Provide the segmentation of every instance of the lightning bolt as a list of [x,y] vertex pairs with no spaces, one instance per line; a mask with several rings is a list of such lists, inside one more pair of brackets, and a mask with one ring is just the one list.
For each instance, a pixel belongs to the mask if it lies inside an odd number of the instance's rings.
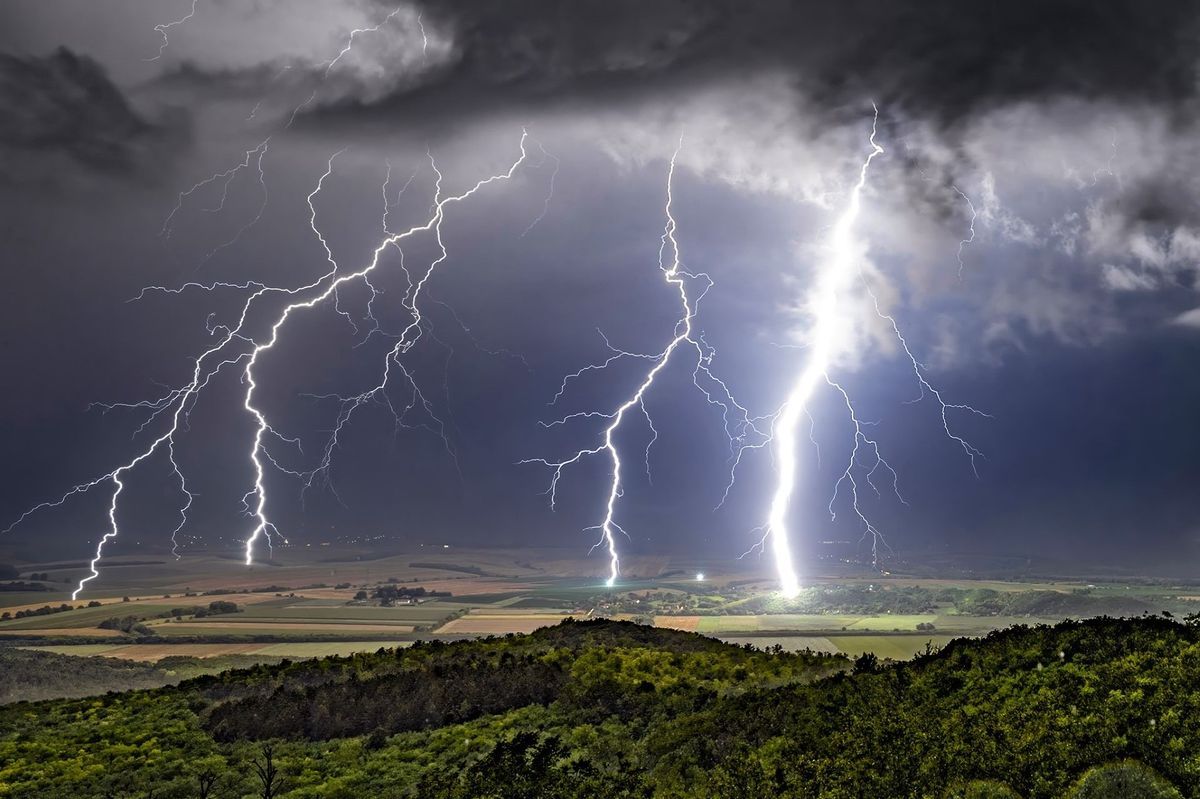
[[[448,197],[443,194],[443,176],[433,156],[428,159],[436,178],[433,216],[426,224],[400,234],[393,234],[384,239],[375,252],[371,267],[359,275],[375,293],[369,282],[370,273],[384,251],[391,246],[399,248],[400,242],[418,232],[432,232],[439,252],[411,287],[402,304],[409,316],[409,322],[394,338],[394,344],[384,358],[378,382],[360,393],[352,395],[323,395],[339,402],[340,408],[335,425],[326,444],[322,461],[306,480],[309,486],[318,475],[328,476],[332,458],[339,445],[339,437],[357,410],[374,401],[382,401],[392,412],[397,428],[403,427],[406,414],[419,404],[424,412],[433,419],[448,454],[454,456],[443,422],[434,412],[432,405],[417,385],[414,375],[402,362],[402,356],[415,346],[425,329],[425,320],[419,301],[433,272],[450,256],[442,233],[446,206],[464,200],[489,183],[509,179],[528,158],[527,144],[528,132],[523,130],[520,142],[520,155],[507,171],[480,182],[463,194]],[[393,368],[400,374],[411,392],[412,400],[404,409],[398,411],[386,391],[393,378]],[[388,206],[385,193],[385,225]]]
[[[340,51],[323,65],[323,71],[318,85],[303,102],[293,110],[285,129],[290,128],[299,113],[309,106],[316,98],[320,85],[326,81],[336,64],[353,49],[356,37],[366,33],[373,33],[377,32],[403,10],[404,6],[398,6],[388,14],[380,22],[373,26],[353,29],[349,32],[346,42]],[[427,47],[427,40],[424,34],[424,29],[418,18],[418,24],[421,28],[423,40],[423,47]]]
[[167,31],[183,24],[191,19],[195,16],[197,7],[198,0],[192,0],[190,11],[184,16],[176,20],[166,23],[154,26],[154,31],[158,33],[162,40],[158,51],[155,56],[143,60],[149,62],[156,61],[160,59],[169,45],[169,41]]
[[561,164],[560,158],[546,151],[542,145],[538,143],[539,148],[543,154],[542,165],[548,160],[553,160],[553,168],[549,181],[547,194],[541,211],[529,224],[519,236],[523,238],[536,226],[544,219],[549,210],[554,194],[555,183],[558,175]]
[[959,267],[958,275],[961,280],[964,270],[964,262],[963,258],[964,250],[967,246],[973,243],[976,234],[975,225],[977,217],[977,211],[973,203],[969,197],[956,186],[952,186],[953,190],[966,202],[971,215],[969,225],[969,234],[966,238],[959,240],[957,251],[957,259]]
[[422,20],[422,14],[419,12],[416,17],[415,22],[421,34],[422,40],[422,54],[423,60],[427,58],[427,54],[429,42],[428,36]]
[[357,271],[342,274],[330,255],[331,269],[327,286],[311,298],[286,305],[270,329],[270,334],[266,341],[255,345],[249,354],[243,374],[247,388],[243,405],[257,423],[249,456],[254,472],[254,487],[248,496],[255,497],[252,512],[256,524],[245,544],[245,562],[252,564],[255,542],[264,536],[270,544],[272,532],[278,532],[267,513],[268,497],[265,482],[265,460],[272,460],[265,452],[263,441],[269,435],[279,436],[253,401],[257,385],[253,371],[261,355],[273,348],[279,339],[281,329],[294,313],[315,307],[336,294],[339,288],[354,281],[368,281],[387,249],[422,232],[432,232],[440,252],[415,284],[404,305],[411,318],[385,358],[380,381],[374,386],[354,396],[342,398],[343,407],[325,450],[326,455],[315,472],[327,472],[331,455],[338,445],[338,436],[357,408],[385,392],[395,365],[415,389],[410,372],[401,361],[401,356],[413,347],[421,335],[423,318],[418,300],[421,291],[436,269],[449,255],[443,236],[442,226],[447,207],[464,201],[489,184],[510,179],[527,158],[527,132],[523,131],[520,141],[520,155],[506,171],[481,180],[461,194],[443,196],[443,176],[431,155],[430,162],[436,176],[434,205],[432,215],[426,222],[414,226],[403,232],[387,236],[376,247],[368,264]]
[[[267,467],[298,478],[312,475],[285,467],[268,451],[267,440],[278,440],[298,447],[299,441],[277,432],[255,400],[259,385],[255,370],[261,358],[275,347],[290,317],[328,302],[340,288],[355,281],[368,281],[387,250],[422,233],[433,234],[439,251],[416,283],[404,306],[411,319],[386,358],[381,383],[360,395],[364,399],[385,389],[392,366],[412,378],[399,357],[412,348],[420,337],[423,319],[417,299],[438,265],[449,258],[441,227],[448,210],[492,184],[509,180],[527,160],[527,132],[521,131],[520,154],[505,171],[486,177],[457,194],[444,193],[441,174],[431,156],[437,178],[435,201],[427,220],[401,232],[386,234],[366,264],[354,271],[342,272],[316,226],[314,200],[333,169],[334,154],[309,199],[314,233],[326,248],[329,269],[314,280],[293,289],[257,283],[189,283],[177,287],[145,286],[135,300],[152,293],[179,294],[191,290],[247,292],[235,322],[215,325],[210,315],[206,328],[220,339],[191,360],[191,381],[152,400],[104,405],[105,409],[120,408],[149,410],[149,417],[135,434],[164,414],[170,419],[166,429],[123,464],[94,479],[74,486],[55,499],[40,503],[24,512],[2,532],[8,533],[38,511],[60,507],[72,498],[109,483],[113,488],[108,511],[108,528],[97,544],[86,575],[80,580],[71,596],[74,601],[97,576],[105,545],[120,535],[119,506],[129,473],[162,451],[185,499],[178,508],[182,520],[171,535],[177,553],[175,537],[185,524],[193,499],[175,456],[175,438],[186,426],[188,415],[202,392],[225,367],[239,365],[245,389],[241,406],[255,423],[247,454],[253,473],[253,486],[242,499],[254,525],[245,542],[245,563],[252,564],[255,545],[261,537],[271,546],[273,535],[279,532],[268,514]],[[286,303],[275,315],[263,341],[246,332],[261,300],[278,296]],[[349,413],[342,413],[338,429],[349,420]]]
[[222,212],[228,199],[231,186],[243,171],[254,170],[261,193],[261,198],[256,214],[239,228],[234,236],[209,250],[196,266],[197,270],[223,250],[236,244],[247,231],[260,221],[268,205],[269,197],[263,164],[263,160],[268,151],[270,140],[269,136],[253,148],[244,152],[243,159],[228,169],[213,174],[178,193],[176,203],[165,219],[159,234],[165,240],[169,240],[174,232],[176,216],[181,212],[192,196],[209,186],[221,185],[220,199],[214,206],[203,208],[206,213],[215,214]]
[[174,437],[167,440],[168,447],[167,452],[170,465],[173,473],[179,483],[180,492],[185,496],[185,502],[179,509],[180,520],[177,526],[171,531],[172,553],[176,560],[181,559],[178,536],[186,525],[188,521],[188,513],[196,496],[188,489],[186,479],[176,460]]
[[982,416],[988,415],[965,404],[948,403],[928,379],[923,366],[914,355],[894,318],[883,311],[861,266],[861,248],[852,235],[862,209],[862,195],[873,160],[885,151],[876,141],[879,111],[875,106],[870,139],[871,150],[860,166],[857,180],[850,192],[846,207],[833,225],[827,243],[827,252],[807,303],[813,322],[807,345],[808,361],[798,375],[781,409],[775,417],[771,436],[777,469],[777,478],[759,546],[771,548],[783,597],[796,597],[801,589],[790,545],[791,536],[787,518],[798,475],[797,443],[799,420],[808,410],[815,391],[824,383],[841,397],[854,433],[849,460],[837,481],[828,508],[832,521],[838,517],[834,506],[843,489],[849,494],[849,506],[871,540],[873,563],[878,568],[879,545],[887,543],[860,505],[860,483],[854,469],[865,470],[864,480],[876,493],[880,492],[873,478],[882,469],[890,478],[890,487],[901,502],[905,502],[898,489],[898,475],[881,454],[878,442],[864,431],[869,423],[861,420],[848,392],[830,373],[835,360],[851,346],[850,335],[842,302],[858,281],[871,299],[876,314],[888,323],[908,359],[921,391],[918,401],[930,396],[938,403],[943,432],[968,455],[973,471],[980,452],[951,428],[950,413],[958,410]]
[[[57,499],[41,503],[29,509],[2,531],[6,534],[37,511],[63,506],[71,497],[83,494],[100,485],[111,482],[114,488],[108,511],[109,529],[101,538],[89,564],[89,574],[80,580],[72,594],[72,600],[77,599],[87,583],[99,576],[98,566],[105,544],[119,535],[120,529],[117,518],[119,498],[125,487],[122,477],[155,454],[163,444],[168,444],[169,459],[175,472],[179,472],[174,458],[173,439],[196,395],[214,375],[226,366],[236,362],[239,358],[221,360],[206,374],[201,367],[207,357],[216,353],[221,348],[213,347],[195,359],[192,380],[186,387],[168,392],[168,399],[158,403],[162,407],[172,406],[171,423],[166,432],[157,437],[138,454],[113,470],[93,480],[74,486]],[[188,498],[181,511],[185,524],[187,511],[193,497],[186,489],[186,483],[181,483]]]
[[[666,220],[660,240],[658,266],[666,283],[678,293],[680,315],[674,325],[672,337],[663,349],[651,354],[628,351],[612,346],[607,337],[600,333],[610,354],[602,362],[588,365],[565,377],[550,404],[555,405],[566,392],[570,383],[589,372],[600,371],[623,359],[638,359],[648,362],[648,368],[634,391],[611,411],[593,410],[571,413],[541,425],[547,428],[560,426],[576,420],[599,419],[606,421],[595,446],[581,448],[563,459],[527,458],[518,463],[543,465],[552,471],[548,492],[551,508],[555,507],[558,485],[567,467],[602,454],[608,458],[610,469],[603,514],[599,523],[585,529],[600,531],[592,550],[602,546],[608,555],[609,571],[606,586],[613,587],[622,572],[615,534],[629,535],[616,519],[618,501],[623,494],[622,470],[624,465],[616,437],[630,413],[639,413],[646,421],[651,435],[642,456],[648,475],[650,450],[659,436],[644,401],[660,373],[666,368],[678,350],[691,350],[695,357],[692,367],[693,382],[709,402],[725,409],[727,432],[731,410],[744,409],[729,392],[726,384],[710,372],[714,351],[695,330],[695,318],[699,304],[714,283],[706,273],[691,273],[684,268],[677,236],[678,226],[673,213],[673,189],[677,160],[682,144],[682,136],[669,162],[664,210]],[[699,283],[701,288],[694,300],[689,293],[689,283]]]

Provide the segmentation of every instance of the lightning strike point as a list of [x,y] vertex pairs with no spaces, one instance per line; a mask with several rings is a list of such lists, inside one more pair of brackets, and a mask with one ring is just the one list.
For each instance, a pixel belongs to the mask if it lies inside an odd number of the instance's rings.
[[[927,378],[922,363],[915,357],[894,318],[883,311],[862,267],[853,231],[861,210],[863,193],[872,161],[885,151],[876,141],[879,111],[872,103],[874,114],[869,142],[871,149],[859,169],[858,179],[851,191],[845,208],[831,229],[826,254],[808,302],[814,322],[806,352],[810,356],[775,420],[773,439],[778,481],[770,503],[763,539],[755,546],[764,549],[770,544],[783,597],[791,599],[799,595],[800,583],[794,567],[787,517],[798,473],[797,454],[798,423],[802,413],[810,417],[808,405],[819,384],[824,383],[841,396],[853,430],[853,443],[846,467],[836,482],[828,508],[832,521],[838,517],[834,505],[846,485],[851,509],[863,528],[863,538],[871,537],[872,564],[879,569],[879,545],[887,546],[880,532],[859,505],[859,478],[877,493],[881,493],[874,479],[880,469],[891,475],[891,488],[900,502],[907,504],[898,487],[898,475],[881,454],[879,444],[862,429],[870,423],[861,420],[847,391],[829,374],[833,360],[850,345],[841,319],[843,299],[858,278],[880,319],[887,321],[910,364],[921,391],[919,400],[931,395],[938,404],[943,431],[968,457],[977,476],[976,457],[983,454],[950,427],[949,411],[960,410],[982,416],[988,415],[966,404],[949,404]],[[975,210],[968,197],[956,188],[972,210],[971,236],[959,244],[959,263],[962,267],[962,249],[974,239]],[[855,477],[856,468],[865,470],[865,478]]]
[[810,360],[798,377],[776,421],[773,436],[778,467],[776,488],[772,497],[765,528],[775,562],[782,596],[789,599],[798,596],[801,587],[793,562],[787,518],[798,472],[797,436],[799,419],[807,410],[808,404],[819,382],[828,379],[827,372],[834,358],[845,345],[844,332],[839,324],[840,299],[849,287],[856,271],[853,228],[861,210],[861,198],[870,164],[884,150],[875,141],[879,110],[873,105],[874,115],[870,139],[871,151],[860,167],[858,178],[850,193],[847,206],[832,228],[828,247],[829,253],[820,271],[810,303],[814,316],[813,330],[808,351]]
[[[539,464],[551,468],[551,481],[547,491],[551,509],[555,508],[558,484],[566,468],[589,457],[606,453],[611,463],[604,515],[601,523],[587,529],[598,529],[601,536],[591,549],[602,546],[608,551],[611,575],[606,583],[610,588],[620,576],[620,562],[616,542],[616,532],[629,536],[616,521],[617,502],[623,496],[621,451],[614,438],[628,414],[636,408],[647,421],[651,436],[642,456],[649,479],[649,453],[659,434],[646,408],[645,397],[678,350],[692,351],[692,382],[709,404],[721,408],[731,451],[736,459],[744,449],[762,445],[745,443],[750,431],[759,432],[745,408],[732,395],[726,383],[712,373],[711,365],[716,353],[695,327],[698,306],[715,283],[706,273],[693,273],[684,268],[673,209],[673,193],[676,164],[683,142],[682,135],[670,159],[666,183],[666,199],[663,211],[666,220],[660,240],[658,265],[666,283],[677,292],[680,312],[673,328],[673,336],[663,349],[652,354],[616,349],[601,332],[610,355],[600,363],[594,363],[566,376],[549,405],[555,405],[566,391],[569,384],[586,372],[601,371],[622,358],[648,360],[649,367],[634,392],[612,411],[583,411],[569,414],[542,426],[551,428],[575,420],[598,418],[608,420],[597,445],[580,449],[562,460],[530,458],[518,462]],[[694,298],[689,292],[689,284],[698,282],[701,287]]]

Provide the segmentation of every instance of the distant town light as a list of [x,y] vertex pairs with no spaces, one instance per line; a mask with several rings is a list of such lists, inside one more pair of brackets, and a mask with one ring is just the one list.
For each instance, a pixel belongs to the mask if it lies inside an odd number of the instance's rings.
[[704,581],[705,577],[704,573],[700,572],[695,575],[695,580],[699,582],[700,581]]

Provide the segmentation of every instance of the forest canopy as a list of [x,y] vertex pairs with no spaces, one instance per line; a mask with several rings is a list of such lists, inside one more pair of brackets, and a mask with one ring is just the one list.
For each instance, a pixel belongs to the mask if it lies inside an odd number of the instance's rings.
[[85,699],[13,704],[0,710],[0,797],[362,797],[915,797],[1077,799],[1195,796],[1200,789],[1200,629],[1171,619],[1148,617],[1013,627],[976,640],[960,639],[906,663],[741,648],[689,633],[609,621],[567,622],[529,634],[454,643],[427,642],[405,649],[269,665],[205,676],[174,686]]

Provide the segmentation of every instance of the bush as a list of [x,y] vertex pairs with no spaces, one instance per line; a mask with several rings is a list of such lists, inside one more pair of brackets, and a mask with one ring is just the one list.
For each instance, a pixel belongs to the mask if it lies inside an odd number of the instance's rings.
[[954,786],[945,794],[945,799],[1020,799],[1019,795],[1012,789],[1000,782],[989,780],[977,780],[960,785]]
[[1128,761],[1095,767],[1086,772],[1067,795],[1067,799],[1182,799],[1182,794],[1152,769],[1136,761]]
[[106,619],[98,624],[98,628],[102,629],[115,630],[129,634],[144,635],[148,635],[153,632],[149,627],[141,623],[142,621],[138,616],[126,616],[124,617]]
[[36,609],[20,610],[16,611],[13,617],[18,619],[30,617],[40,616],[69,611],[75,609],[72,605],[64,603],[56,607],[47,605]]

